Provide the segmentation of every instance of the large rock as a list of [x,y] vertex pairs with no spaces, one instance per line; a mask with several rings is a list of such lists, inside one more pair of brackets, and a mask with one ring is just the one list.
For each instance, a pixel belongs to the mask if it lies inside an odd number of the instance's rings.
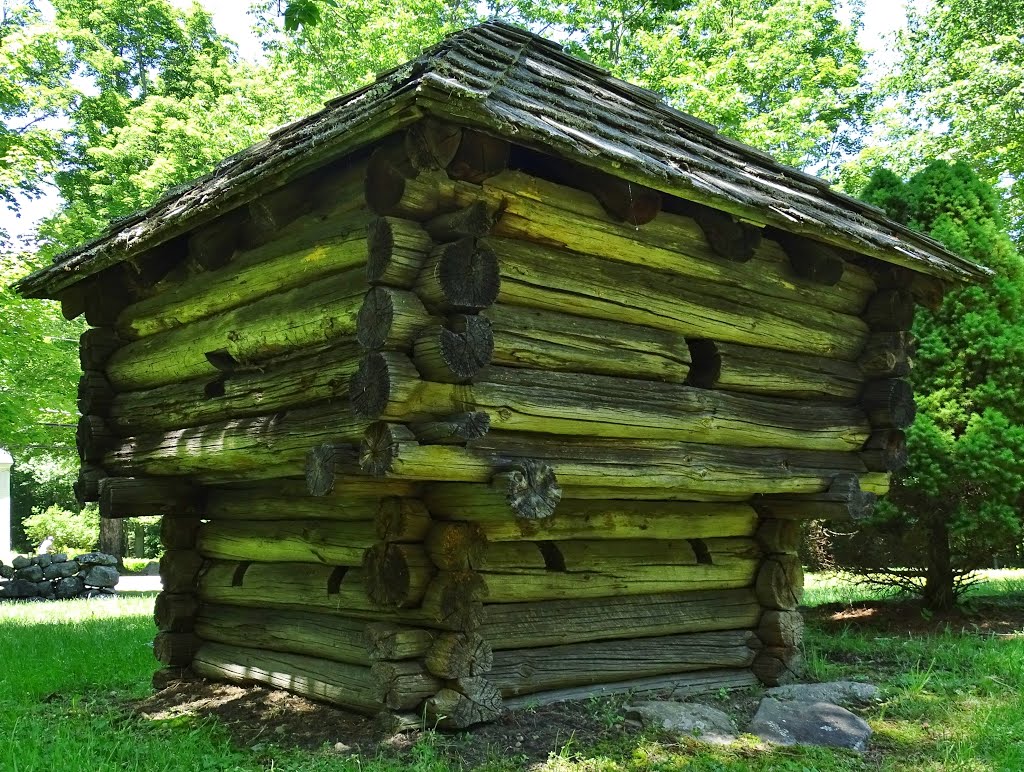
[[29,598],[36,597],[37,593],[37,585],[33,582],[26,580],[16,578],[7,583],[2,590],[2,597],[7,598]]
[[832,682],[807,684],[794,684],[776,687],[767,690],[767,696],[784,701],[824,702],[842,705],[866,705],[876,702],[880,696],[879,689],[873,685],[865,683],[848,681],[836,681]]
[[52,556],[52,563],[59,563],[66,562],[68,558],[66,554],[62,553],[54,553]]
[[20,555],[13,558],[12,563],[13,568],[17,570],[25,568],[31,565],[32,561],[28,558]]
[[0,565],[0,578],[9,579],[13,577],[15,570],[13,566],[5,565]]
[[728,715],[721,711],[706,705],[694,703],[682,703],[670,701],[649,701],[626,707],[626,717],[640,721],[644,726],[678,734],[688,735],[705,742],[717,744],[728,744],[736,739],[736,727]]
[[59,599],[67,599],[74,598],[82,594],[86,588],[81,578],[73,576],[62,578],[57,580],[55,584],[55,596]]
[[770,743],[787,746],[799,744],[847,748],[864,752],[872,731],[865,721],[844,708],[830,703],[820,702],[781,701],[767,696],[762,701],[747,731]]
[[36,557],[36,564],[44,569],[48,566],[53,562],[53,556],[47,553],[48,554],[41,554]]
[[117,558],[109,554],[98,552],[90,552],[76,557],[75,560],[82,566],[103,566],[116,567],[117,563]]
[[15,573],[15,578],[25,580],[31,582],[40,582],[43,578],[43,569],[36,565],[30,565],[19,569]]
[[38,596],[47,599],[52,599],[55,597],[55,593],[53,583],[49,581],[42,581],[37,583],[37,592]]
[[67,577],[73,576],[81,569],[76,561],[67,561],[65,562],[56,562],[46,567],[43,571],[43,575],[44,579],[52,580]]
[[95,565],[87,569],[84,578],[84,582],[86,586],[101,588],[111,588],[118,584],[119,576],[116,570],[108,566],[100,565]]

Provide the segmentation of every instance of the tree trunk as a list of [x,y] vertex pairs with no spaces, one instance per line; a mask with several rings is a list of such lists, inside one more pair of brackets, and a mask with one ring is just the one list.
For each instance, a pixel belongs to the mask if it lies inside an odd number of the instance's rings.
[[954,576],[949,539],[949,531],[946,519],[940,516],[928,523],[928,559],[923,599],[925,607],[934,611],[944,611],[952,609],[956,603],[954,588]]
[[118,567],[123,570],[123,521],[116,519],[100,518],[99,551],[114,556],[118,559]]

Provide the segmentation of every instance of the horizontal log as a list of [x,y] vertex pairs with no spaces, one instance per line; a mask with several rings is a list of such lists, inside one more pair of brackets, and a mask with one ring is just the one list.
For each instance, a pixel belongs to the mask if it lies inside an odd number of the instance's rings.
[[196,539],[201,523],[199,518],[166,517],[160,521],[160,543],[167,550],[194,550]]
[[859,520],[869,516],[873,511],[877,496],[873,493],[861,490],[857,475],[846,473],[836,476],[826,492],[793,496],[766,495],[754,497],[751,502],[760,515],[767,518],[792,519]]
[[895,472],[905,467],[908,461],[908,455],[905,432],[898,430],[890,429],[874,432],[865,444],[860,456],[868,470],[879,472]]
[[487,591],[483,580],[475,571],[442,571],[435,575],[427,589],[421,605],[421,610],[425,617],[440,626],[448,629],[460,631],[473,630],[480,626],[483,610],[482,600]]
[[912,424],[916,415],[916,406],[911,385],[907,381],[898,379],[885,379],[866,383],[861,399],[861,404],[867,412],[872,427],[883,428],[905,429]]
[[479,373],[469,387],[418,380],[416,370],[404,355],[393,352],[368,353],[352,387],[352,403],[355,414],[390,421],[426,420],[437,414],[470,410],[488,412],[493,430],[517,431],[588,436],[678,440],[750,447],[787,447],[822,450],[855,450],[861,447],[871,432],[863,412],[855,407],[830,403],[720,392],[678,384],[605,376],[498,367],[489,367]]
[[464,412],[451,415],[436,421],[419,422],[410,424],[409,428],[418,442],[422,444],[463,444],[470,440],[479,439],[486,435],[490,427],[490,418],[487,413],[479,412]]
[[435,519],[469,521],[479,528],[485,539],[492,542],[531,540],[604,539],[679,539],[753,535],[757,520],[757,513],[747,504],[724,504],[656,501],[646,502],[563,500],[550,518],[527,520],[513,517],[504,501],[487,486],[452,483],[437,483],[428,486],[425,501]]
[[382,507],[387,507],[389,498],[416,496],[419,492],[417,484],[400,481],[378,481],[365,478],[359,481],[346,481],[339,490],[322,497],[307,495],[305,480],[276,480],[269,482],[255,482],[207,488],[206,517],[212,520],[261,520],[316,519],[346,521],[371,520],[377,518]]
[[73,485],[73,490],[75,497],[80,503],[99,501],[99,489],[100,481],[108,475],[100,465],[86,462],[81,465],[78,475]]
[[99,489],[100,495],[99,502],[100,516],[107,518],[124,518],[149,516],[198,517],[203,515],[204,495],[202,489],[186,480],[174,478],[129,478],[107,477],[100,482]]
[[661,693],[673,699],[720,692],[724,690],[749,689],[758,685],[758,681],[749,668],[737,669],[718,669],[631,679],[612,683],[603,683],[537,693],[505,700],[504,705],[507,710],[528,709],[570,700],[581,700],[617,694],[641,694],[655,692]]
[[488,642],[475,633],[445,633],[436,637],[425,657],[425,664],[429,672],[441,678],[452,679],[485,675],[493,666],[493,650]]
[[356,322],[356,337],[360,345],[367,349],[410,350],[419,333],[435,322],[417,296],[411,292],[390,287],[375,286],[366,294],[360,306]]
[[772,687],[792,683],[797,683],[803,680],[805,671],[803,655],[801,649],[793,647],[767,646],[758,653],[751,668],[752,672],[764,686]]
[[364,585],[369,598],[377,606],[385,608],[409,608],[417,606],[425,593],[435,570],[429,556],[423,546],[416,544],[392,543],[379,543],[365,550],[362,561]]
[[178,593],[162,592],[157,595],[154,605],[154,620],[158,631],[176,633],[193,632],[199,606],[198,600],[193,593]]
[[798,556],[803,539],[802,528],[799,521],[775,519],[765,519],[760,522],[757,530],[756,539],[765,555],[777,553]]
[[354,333],[356,318],[365,290],[366,282],[363,268],[352,268],[344,272],[261,298],[228,311],[134,341],[117,350],[107,363],[107,377],[116,390],[142,389],[202,377],[213,378],[221,372],[271,359],[299,348],[325,344]]
[[882,332],[872,333],[867,339],[864,350],[858,360],[858,364],[863,374],[869,378],[906,377],[911,371],[913,358],[916,354],[917,342],[912,333],[904,331],[897,332]]
[[510,152],[510,144],[505,140],[478,131],[462,130],[458,148],[447,167],[448,173],[452,178],[478,184],[506,169]]
[[767,646],[795,648],[802,644],[804,624],[802,615],[796,611],[782,611],[770,609],[764,612],[758,624],[757,631],[758,638]]
[[373,714],[385,708],[368,667],[305,656],[216,643],[204,643],[196,655],[192,667],[199,676],[242,684],[257,684],[286,690],[304,697],[336,705],[362,713]]
[[200,638],[190,632],[158,632],[154,639],[153,646],[154,656],[162,665],[176,667],[185,667],[190,665],[201,644]]
[[443,570],[452,571],[469,570],[479,561],[486,543],[486,539],[482,530],[475,523],[457,522],[435,523],[428,535],[425,544],[434,565]]
[[419,707],[424,700],[430,697],[444,685],[441,681],[426,671],[422,663],[418,661],[407,660],[398,662],[380,661],[371,665],[371,677],[374,682],[375,692],[388,708],[395,710],[406,710]]
[[82,371],[103,371],[111,355],[126,343],[111,327],[92,327],[85,330],[80,336],[79,355]]
[[703,388],[811,399],[837,399],[852,400],[860,393],[864,378],[859,367],[853,363],[825,357],[817,357],[708,340],[690,340],[689,345],[693,363],[690,370],[689,384]]
[[346,340],[326,348],[320,348],[268,363],[259,369],[223,373],[213,378],[205,377],[148,389],[118,393],[112,401],[108,421],[114,431],[123,436],[195,426],[225,419],[250,417],[329,400],[347,399],[349,383],[359,364],[362,351],[355,342]]
[[478,632],[496,650],[524,648],[603,640],[619,640],[719,630],[752,629],[757,623],[762,611],[751,588],[740,589],[675,592],[594,598],[569,598],[561,600],[484,605]]
[[782,248],[790,260],[790,266],[794,275],[820,285],[833,286],[841,280],[847,263],[837,249],[802,236],[773,229],[770,235]]
[[315,496],[324,496],[332,491],[337,477],[358,471],[358,447],[352,443],[323,443],[313,447],[307,454],[305,466],[305,473],[308,494]]
[[195,591],[200,575],[205,568],[204,561],[198,553],[190,549],[167,549],[160,559],[160,574],[163,590],[169,593],[191,593]]
[[525,306],[649,326],[695,338],[713,339],[787,351],[853,360],[859,354],[867,335],[867,325],[860,318],[809,304],[761,296],[748,290],[731,288],[708,280],[656,270],[651,266],[636,266],[516,240],[491,237],[479,240],[480,247],[496,255],[500,285],[497,302]]
[[446,325],[432,324],[420,332],[413,345],[413,360],[419,373],[428,380],[450,383],[462,383],[468,381],[492,360],[494,349],[494,341],[490,323],[484,316],[454,315],[449,317]]
[[497,365],[545,370],[557,370],[681,382],[685,380],[689,371],[690,354],[684,336],[655,328],[550,311],[499,304],[486,309],[482,314],[491,322],[493,339],[492,362]]
[[204,524],[198,533],[197,548],[204,557],[226,560],[301,563],[316,563],[353,566],[361,565],[364,551],[376,542],[376,529],[373,520],[355,521],[289,520],[283,521],[236,521],[211,521]]
[[77,394],[77,405],[80,414],[85,415],[93,414],[100,415],[108,415],[115,396],[113,389],[103,373],[97,370],[86,370],[79,379]]
[[484,201],[477,201],[454,211],[438,215],[423,224],[423,227],[436,242],[450,242],[466,237],[479,237],[488,233],[494,225],[496,213]]
[[344,440],[357,443],[370,423],[353,418],[346,407],[328,404],[302,408],[272,415],[230,420],[170,431],[127,438],[103,457],[103,465],[109,472],[124,476],[166,475],[203,477],[226,473],[243,475],[246,479],[255,480],[303,474],[309,448],[327,441]]
[[457,679],[426,701],[424,708],[426,716],[433,726],[452,729],[464,729],[476,724],[493,720],[499,717],[504,711],[501,695],[497,688],[484,677],[469,677]]
[[100,462],[105,453],[116,444],[117,440],[107,421],[103,417],[95,415],[82,415],[79,419],[75,435],[77,451],[81,460],[86,463],[93,463]]
[[803,571],[798,555],[776,554],[766,558],[758,570],[755,585],[758,600],[764,608],[785,611],[797,608],[803,596]]
[[425,655],[434,637],[429,630],[392,626],[390,636],[386,638],[375,631],[368,631],[373,623],[341,616],[295,611],[250,608],[205,604],[196,621],[196,632],[204,640],[233,645],[300,654],[369,667],[380,659],[407,659]]
[[497,299],[500,283],[500,273],[497,256],[492,248],[479,239],[466,237],[456,241],[436,246],[428,256],[413,288],[429,309],[438,312],[464,312],[480,310],[493,304]]
[[423,502],[418,499],[395,497],[382,498],[376,513],[374,522],[376,534],[379,539],[386,542],[422,542],[433,524],[430,514]]
[[495,653],[493,666],[487,677],[501,692],[504,698],[539,692],[653,676],[719,668],[749,668],[761,643],[750,630],[735,630],[572,644],[548,647],[504,650]]
[[378,217],[369,224],[367,235],[367,278],[370,284],[379,284],[408,289],[412,287],[433,244],[431,237],[420,223],[395,217]]
[[914,300],[909,292],[899,289],[882,289],[871,297],[862,316],[873,332],[898,332],[910,330],[913,323],[915,308]]

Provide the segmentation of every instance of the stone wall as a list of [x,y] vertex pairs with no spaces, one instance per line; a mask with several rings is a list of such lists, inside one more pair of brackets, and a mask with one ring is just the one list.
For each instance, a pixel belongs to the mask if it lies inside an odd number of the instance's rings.
[[32,557],[22,556],[15,557],[9,566],[0,561],[0,599],[66,599],[114,594],[114,588],[119,580],[116,557],[101,552],[89,552],[69,560],[66,554],[43,554]]

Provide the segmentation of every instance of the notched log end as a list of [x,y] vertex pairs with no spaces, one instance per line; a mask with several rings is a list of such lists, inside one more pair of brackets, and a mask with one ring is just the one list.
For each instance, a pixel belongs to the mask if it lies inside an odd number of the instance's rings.
[[561,499],[562,491],[558,484],[554,470],[550,465],[540,461],[526,460],[508,471],[495,475],[491,484],[505,493],[506,501],[518,517],[532,520],[551,517]]

